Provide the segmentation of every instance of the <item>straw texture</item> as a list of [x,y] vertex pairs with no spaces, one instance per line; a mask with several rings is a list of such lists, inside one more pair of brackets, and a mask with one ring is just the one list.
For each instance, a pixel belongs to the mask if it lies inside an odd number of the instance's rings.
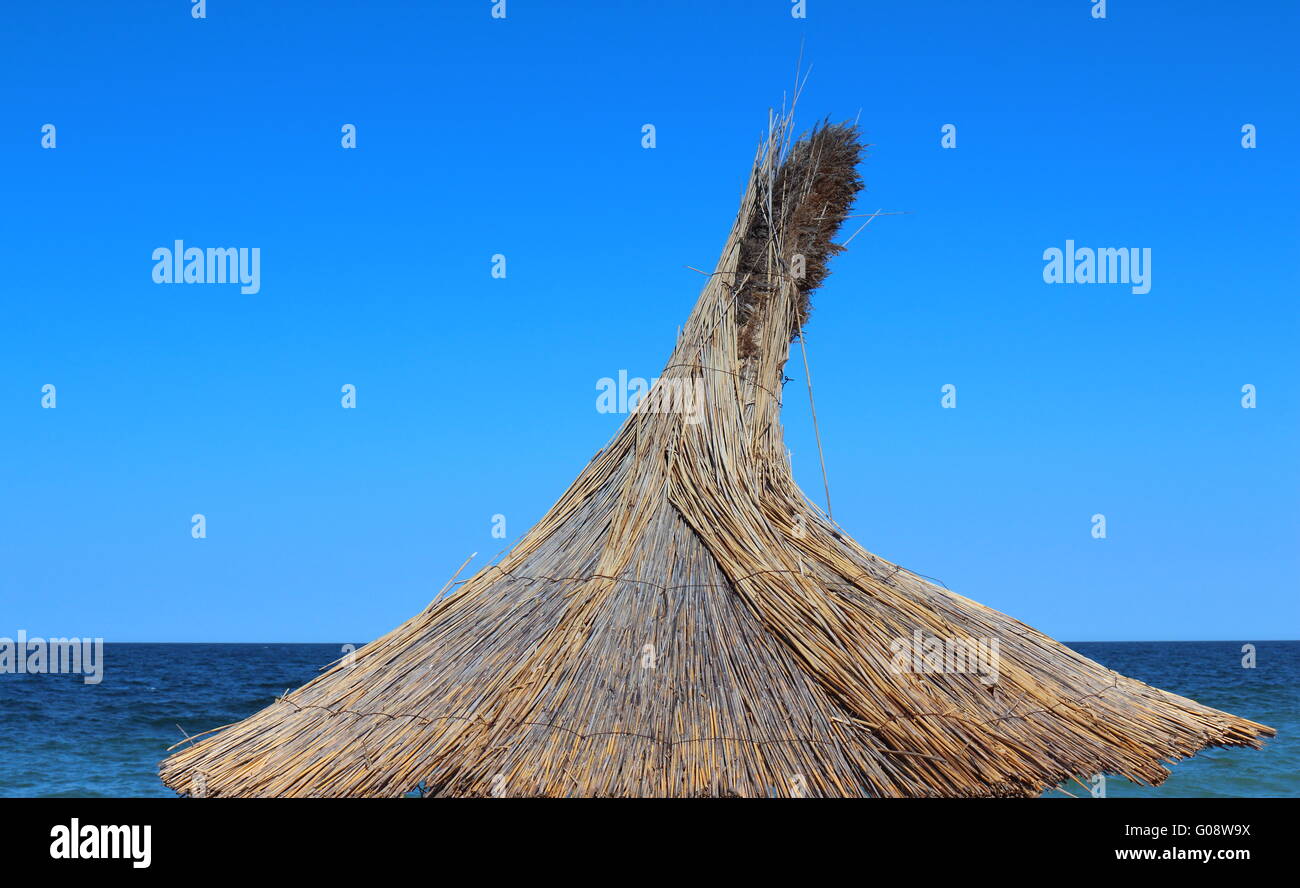
[[[866,796],[1031,796],[1071,778],[1105,772],[1156,785],[1169,774],[1163,763],[1211,746],[1259,746],[1272,729],[1159,690],[1106,669],[1015,620],[866,552],[805,498],[793,481],[778,420],[785,362],[836,247],[832,240],[862,184],[856,172],[862,149],[855,126],[824,125],[795,141],[789,115],[772,117],[726,246],[656,386],[549,512],[509,553],[397,628],[255,715],[183,746],[161,764],[161,779],[179,793],[212,796],[399,796],[420,785],[429,796]],[[999,642],[998,681],[968,672],[900,672],[894,658],[899,640],[919,637]]]

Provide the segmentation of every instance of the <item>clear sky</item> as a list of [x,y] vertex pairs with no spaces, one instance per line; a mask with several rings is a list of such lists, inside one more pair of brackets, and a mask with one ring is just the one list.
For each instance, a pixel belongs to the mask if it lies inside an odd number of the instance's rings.
[[[1105,21],[1092,18],[1090,2],[807,2],[807,19],[793,19],[788,0],[508,1],[506,20],[493,20],[490,1],[341,3],[208,0],[205,21],[191,18],[188,1],[9,3],[0,48],[0,242],[5,266],[0,361],[0,634],[101,636],[110,641],[368,641],[423,607],[471,551],[478,567],[519,539],[614,432],[623,417],[596,412],[597,379],[657,375],[698,292],[724,241],[768,110],[792,84],[801,41],[812,68],[800,118],[859,118],[871,147],[859,211],[892,210],[858,235],[815,300],[808,342],[836,520],[867,548],[1065,640],[1300,638],[1300,375],[1296,365],[1300,172],[1296,3],[1109,2]],[[181,239],[189,246],[260,248],[261,287],[153,283],[153,251]],[[1045,284],[1043,252],[1077,246],[1150,248],[1152,286]],[[823,499],[800,362],[793,361],[785,417],[797,478],[814,499]],[[939,406],[943,385],[957,386],[957,409]],[[191,538],[192,514],[206,515],[207,538]],[[357,386],[357,408],[341,407],[342,385]],[[356,125],[357,148],[341,147],[343,124]],[[41,408],[43,385],[56,385],[56,409]],[[489,274],[496,253],[507,256],[506,279]],[[943,125],[956,126],[957,148],[941,147]],[[642,148],[642,125],[656,126],[657,147]],[[506,516],[506,540],[491,537],[495,514]],[[1245,384],[1256,386],[1257,408],[1241,407]],[[40,146],[45,123],[56,125],[54,149]],[[1255,126],[1257,148],[1241,147],[1245,124]],[[1106,539],[1092,537],[1096,513],[1106,515]]]

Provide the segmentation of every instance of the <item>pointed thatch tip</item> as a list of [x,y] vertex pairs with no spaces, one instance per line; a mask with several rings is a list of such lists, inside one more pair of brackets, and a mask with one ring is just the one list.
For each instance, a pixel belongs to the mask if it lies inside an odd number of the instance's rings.
[[811,296],[829,274],[829,259],[844,248],[832,242],[864,184],[858,172],[864,149],[857,124],[823,121],[787,148],[772,140],[768,144],[773,156],[756,183],[759,194],[746,219],[736,285],[741,358],[751,357],[761,336],[756,326],[764,304],[783,279],[793,280],[797,293],[789,338],[798,336],[811,310]]
[[[790,116],[774,118],[725,246],[656,388],[538,524],[504,557],[308,684],[237,724],[187,741],[160,765],[165,785],[191,796],[399,796],[418,788],[428,796],[868,796],[1033,796],[1071,779],[1109,772],[1154,785],[1168,776],[1164,764],[1211,746],[1259,747],[1273,729],[1120,676],[1004,614],[949,591],[868,552],[812,505],[794,483],[778,423],[783,366],[836,248],[833,239],[862,184],[857,169],[863,151],[856,126],[826,123],[795,141]],[[679,389],[693,393],[683,411],[669,395]]]

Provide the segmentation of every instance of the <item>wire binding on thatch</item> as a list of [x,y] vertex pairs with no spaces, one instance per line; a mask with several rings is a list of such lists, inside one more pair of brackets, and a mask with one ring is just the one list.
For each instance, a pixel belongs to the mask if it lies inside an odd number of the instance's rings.
[[[832,240],[862,183],[856,171],[861,149],[855,126],[824,124],[791,145],[791,117],[774,116],[723,252],[654,390],[540,522],[510,552],[414,617],[262,711],[180,748],[160,765],[163,782],[183,794],[219,796],[397,796],[417,788],[429,796],[1030,796],[1070,779],[1105,772],[1156,785],[1169,774],[1163,764],[1210,746],[1259,746],[1272,729],[1120,676],[1017,621],[870,554],[841,531],[797,490],[778,423],[784,364],[836,247]],[[996,680],[968,670],[899,669],[897,646],[909,639],[944,639],[952,648],[992,640],[1000,652]]]

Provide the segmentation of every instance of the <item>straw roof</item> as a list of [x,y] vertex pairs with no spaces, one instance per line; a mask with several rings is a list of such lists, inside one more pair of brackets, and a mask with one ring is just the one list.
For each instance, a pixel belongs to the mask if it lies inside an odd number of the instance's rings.
[[[810,293],[825,277],[835,235],[861,185],[857,170],[862,148],[854,125],[824,125],[795,141],[789,115],[773,116],[723,252],[656,386],[547,514],[508,553],[401,625],[245,720],[189,742],[161,763],[161,779],[179,793],[212,796],[399,796],[419,786],[431,796],[1032,796],[1072,778],[1105,772],[1156,785],[1169,774],[1163,764],[1210,746],[1259,746],[1272,729],[1125,678],[1017,621],[865,551],[805,497],[793,480],[779,420],[784,364],[808,314]],[[920,638],[959,647],[997,644],[996,679],[972,670],[900,668],[898,651]]]

